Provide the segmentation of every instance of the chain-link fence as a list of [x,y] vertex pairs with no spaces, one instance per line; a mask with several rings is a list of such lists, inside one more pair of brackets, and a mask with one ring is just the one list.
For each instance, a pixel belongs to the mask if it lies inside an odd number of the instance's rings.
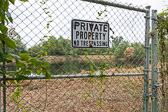
[[158,112],[166,112],[168,109],[168,98],[167,93],[168,95],[167,90],[168,92],[168,85],[167,87],[168,84],[167,79],[163,85],[163,81],[162,79],[161,81],[162,77],[159,73],[159,78],[158,83],[162,84],[160,85],[162,86],[158,87],[158,103],[157,104],[158,108]]
[[[166,112],[163,110],[167,110],[166,109],[164,105],[165,103],[163,102],[167,100],[164,99],[164,95],[163,86],[162,88],[163,85],[159,86],[161,87],[158,87],[158,103],[157,104],[158,108],[158,112]],[[159,77],[158,83],[162,84],[160,73],[158,76],[158,79]]]
[[[156,67],[158,71],[157,78],[157,86],[158,84],[157,89],[157,111],[160,112],[167,112],[168,110],[168,95],[167,97],[168,91],[168,79],[166,75],[166,62],[161,65],[160,59],[160,58],[161,57],[159,53],[158,58],[159,62],[157,63],[157,67]],[[164,68],[162,65],[165,65]],[[161,68],[163,67],[163,69]]]
[[[154,66],[156,70],[154,71],[158,71],[158,74],[156,74],[157,80],[157,108],[158,106],[157,111],[160,112],[167,112],[168,110],[168,52],[166,51],[168,48],[167,33],[168,33],[166,29],[164,28],[160,28],[159,26],[163,27],[163,22],[167,21],[163,15],[163,19],[164,18],[162,22],[161,19],[162,21],[162,16],[158,16],[161,14],[158,14],[157,18],[157,22],[155,19],[155,21],[157,25],[156,29],[157,27],[158,31],[157,29],[157,35],[156,35],[157,37],[154,43],[154,45],[155,45],[157,50],[155,50],[155,54],[157,55],[155,61],[153,62],[155,62]],[[165,32],[163,36],[162,32]],[[155,13],[157,12],[156,10]],[[157,15],[156,13],[155,16]],[[158,59],[158,63],[157,61]]]
[[[163,24],[160,18],[163,18],[158,15],[156,10],[152,10],[152,17],[151,15],[152,21],[152,29],[151,34],[150,32],[152,38],[151,39],[151,73],[149,77],[151,77],[151,86],[150,93],[151,101],[150,99],[151,105],[151,111],[154,112],[167,112],[168,110],[167,105],[168,107],[167,98],[167,83],[168,85],[167,80],[167,52],[164,51],[167,49],[167,40],[165,39],[166,33],[160,26],[162,27]],[[165,35],[162,35],[162,32],[165,32]]]
[[[18,99],[22,101],[21,104],[16,103],[11,97],[17,85],[13,85],[7,82],[6,95],[7,102],[6,107],[6,112],[26,111],[35,112],[35,111],[39,112],[43,111],[48,112],[63,112],[90,111],[97,112],[95,111],[120,112],[141,112],[143,109],[144,75],[145,53],[144,46],[145,48],[145,23],[146,9],[139,7],[135,7],[129,4],[119,4],[115,2],[92,0],[72,0],[64,0],[51,1],[31,1],[23,3],[19,1],[16,1],[15,5],[10,5],[10,10],[14,19],[14,23],[9,25],[10,30],[9,30],[8,35],[15,41],[17,45],[15,50],[7,49],[8,53],[30,53],[33,58],[44,54],[44,59],[49,62],[51,66],[48,68],[53,78],[49,80],[44,78],[43,76],[37,76],[36,74],[32,73],[29,80],[22,81],[21,86],[22,86],[21,95]],[[77,19],[104,22],[108,22],[110,27],[110,31],[109,48],[71,48],[71,19]],[[14,71],[17,69],[14,63],[6,66],[8,71]],[[19,109],[17,105],[21,105],[23,106]],[[105,77],[99,77],[102,73]],[[3,101],[0,109],[3,109]],[[91,77],[92,75],[96,77]]]

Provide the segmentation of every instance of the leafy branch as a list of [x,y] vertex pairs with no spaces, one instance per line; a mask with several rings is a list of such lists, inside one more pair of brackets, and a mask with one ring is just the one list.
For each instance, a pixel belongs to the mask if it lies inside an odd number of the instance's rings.
[[[98,100],[97,102],[98,106],[102,107],[100,108],[104,107],[103,103],[102,102],[102,98],[104,91],[105,93],[105,88],[103,87],[104,83],[104,81],[107,79],[103,76],[105,76],[105,72],[104,74],[105,68],[106,70],[109,65],[104,63],[103,62],[99,68],[95,63],[94,65],[94,62],[87,56],[86,55],[86,60],[88,61],[90,67],[90,71],[89,74],[91,77],[92,78],[96,76],[97,75],[101,75],[96,79],[99,79],[95,82],[93,79],[89,80],[89,83],[98,83],[98,87],[100,89],[98,89],[99,91],[97,95],[96,95]],[[90,91],[86,91],[85,95],[83,95],[83,98],[86,100],[90,95]],[[86,88],[90,89],[89,86],[90,85],[85,85]],[[85,52],[85,54],[88,55],[88,52]],[[95,73],[98,72],[100,73]]]
[[[42,75],[41,74],[45,75],[46,78],[51,78],[51,76],[46,67],[50,66],[51,65],[42,58],[43,57],[37,58],[32,58],[29,53],[20,53],[19,55],[13,54],[7,54],[5,50],[7,48],[16,49],[16,45],[14,41],[7,35],[8,30],[7,26],[9,23],[13,23],[13,18],[11,17],[11,13],[8,11],[9,7],[9,3],[12,3],[14,6],[15,0],[1,0],[0,3],[0,25],[0,63],[4,66],[1,66],[0,71],[3,75],[5,81],[5,77],[9,77],[16,78],[16,81],[11,81],[10,80],[11,84],[16,84],[18,85],[16,88],[15,92],[12,94],[11,99],[12,99],[18,104],[18,108],[20,109],[22,108],[21,104],[21,100],[19,100],[19,98],[21,95],[21,80],[24,80],[29,78],[27,77],[33,73],[34,73],[38,75]],[[5,70],[6,63],[14,63],[14,62],[16,63],[16,67],[19,69],[14,72],[9,72]],[[4,83],[2,84],[1,82],[0,85],[5,88],[6,88]],[[29,0],[19,0],[25,2]]]
[[160,71],[161,73],[160,74],[161,82],[163,85],[161,88],[162,93],[163,97],[163,107],[165,110],[163,111],[168,111],[167,102],[168,104],[168,90],[167,86],[168,82],[168,51],[167,53],[168,47],[168,37],[167,39],[168,33],[168,9],[164,10],[163,11],[163,12],[158,15],[158,21],[157,28],[156,28],[158,31],[159,48],[159,53],[160,67]]

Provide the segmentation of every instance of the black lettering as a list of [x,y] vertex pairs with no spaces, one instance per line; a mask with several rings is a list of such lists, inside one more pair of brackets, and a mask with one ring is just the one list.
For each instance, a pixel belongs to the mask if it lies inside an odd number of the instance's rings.
[[88,32],[88,40],[90,38],[91,34],[91,32]]
[[89,45],[91,45],[91,41],[89,41]]
[[75,41],[77,40],[74,40],[74,46],[79,46],[79,40]]
[[88,32],[89,27],[88,23],[86,23],[86,29]]
[[95,40],[98,40],[98,33],[96,31],[95,36]]
[[81,30],[80,35],[80,39],[83,39],[83,32]]
[[92,32],[92,40],[94,40],[94,32]]
[[[81,30],[86,30],[85,29],[85,23],[81,22]],[[83,28],[84,29],[82,29],[82,28]]]
[[106,33],[103,33],[103,40],[105,40]]
[[84,46],[86,46],[86,41],[81,41],[81,45]]
[[95,30],[99,31],[98,26],[99,25],[95,24],[94,31],[97,31]]
[[83,46],[83,41],[81,39],[81,46]]
[[99,24],[100,27],[100,31],[102,31],[102,24]]
[[86,46],[88,46],[88,41],[86,41]]
[[106,42],[106,46],[108,46],[108,42]]
[[84,38],[86,41],[87,37],[87,32],[84,32]]
[[77,42],[76,44],[76,40],[74,40],[74,46],[76,46]]
[[97,46],[101,46],[101,41],[97,41]]
[[99,33],[100,41],[101,39],[101,34],[103,33]]
[[79,46],[79,40],[77,40],[77,46]]
[[102,46],[105,46],[107,44],[104,42],[102,42]]
[[79,27],[79,22],[75,22],[75,28],[74,28],[75,30],[78,25]]
[[96,41],[94,41],[94,46],[96,46]]
[[85,45],[85,41],[81,41],[81,45],[84,46],[85,46],[84,43]]
[[107,32],[107,25],[104,25],[104,32]]
[[93,45],[93,41],[89,41],[89,45]]
[[88,41],[83,41],[84,46],[88,46]]
[[76,31],[76,39],[78,39],[79,33],[79,31]]

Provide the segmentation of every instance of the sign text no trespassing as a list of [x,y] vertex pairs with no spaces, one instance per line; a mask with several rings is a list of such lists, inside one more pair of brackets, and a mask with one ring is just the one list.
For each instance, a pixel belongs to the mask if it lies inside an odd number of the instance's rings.
[[77,48],[108,48],[109,46],[109,24],[105,22],[99,22],[93,21],[81,20],[73,19],[71,25],[71,31],[72,39],[71,37],[72,43],[72,47]]

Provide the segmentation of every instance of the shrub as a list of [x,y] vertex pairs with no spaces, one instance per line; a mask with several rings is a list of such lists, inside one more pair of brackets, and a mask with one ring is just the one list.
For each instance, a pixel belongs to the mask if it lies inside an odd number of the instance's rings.
[[115,59],[116,58],[123,58],[124,56],[124,51],[125,51],[128,46],[129,48],[129,43],[127,41],[123,41],[122,43],[117,46],[114,52]]
[[134,49],[134,54],[132,58],[136,61],[140,60],[139,61],[145,60],[144,59],[144,51],[145,53],[144,49],[144,45],[141,43],[134,43],[131,45]]
[[129,59],[133,57],[134,55],[134,47],[130,47],[126,48],[126,50],[124,52],[124,57]]

